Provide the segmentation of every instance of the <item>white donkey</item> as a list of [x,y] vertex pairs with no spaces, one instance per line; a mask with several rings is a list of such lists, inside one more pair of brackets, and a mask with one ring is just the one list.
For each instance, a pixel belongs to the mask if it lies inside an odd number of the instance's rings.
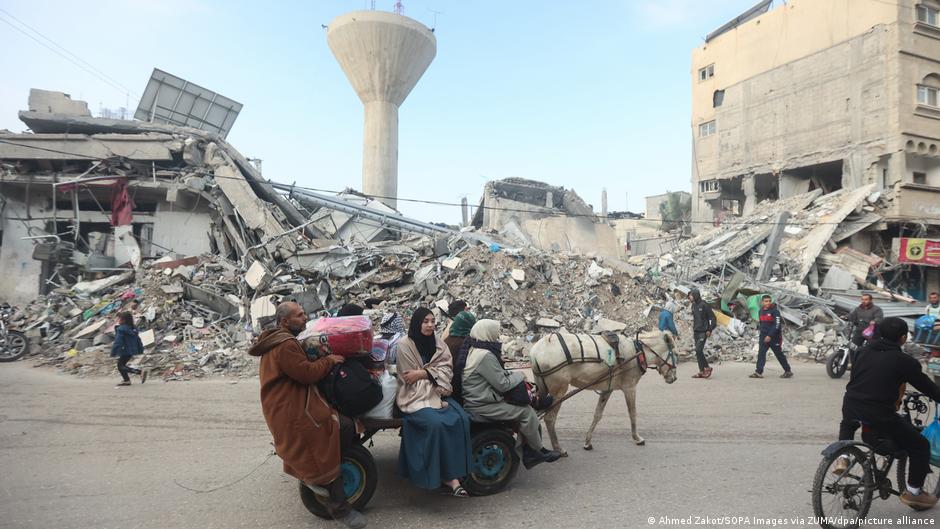
[[[628,335],[623,333],[598,335],[554,333],[543,338],[534,345],[530,353],[533,373],[540,391],[550,393],[557,402],[565,395],[570,386],[600,392],[592,424],[587,433],[584,445],[584,450],[592,450],[592,435],[614,390],[621,390],[624,394],[629,414],[633,440],[638,445],[645,445],[645,440],[637,434],[636,415],[636,386],[648,365],[652,365],[670,385],[675,381],[677,358],[673,352],[673,338],[667,333],[655,331],[634,335]],[[551,409],[544,417],[553,449],[567,455],[561,448],[555,429],[556,418],[561,405]]]

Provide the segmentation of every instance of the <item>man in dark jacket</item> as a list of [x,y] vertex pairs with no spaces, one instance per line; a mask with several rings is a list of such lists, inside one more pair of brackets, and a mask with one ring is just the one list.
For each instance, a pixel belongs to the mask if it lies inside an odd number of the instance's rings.
[[869,325],[878,325],[884,318],[883,310],[873,303],[873,297],[869,294],[863,294],[861,297],[861,303],[850,312],[846,319],[854,326],[854,333],[852,337],[852,341],[856,347],[860,347],[866,339],[862,333]]
[[704,353],[705,344],[712,332],[717,327],[717,322],[712,308],[702,300],[700,292],[697,288],[690,291],[688,298],[691,302],[691,310],[693,317],[693,336],[697,360],[700,371],[692,377],[695,378],[710,378],[712,370],[708,363]]
[[[930,399],[940,400],[940,389],[923,372],[919,362],[901,350],[908,337],[908,326],[902,319],[893,317],[882,320],[880,327],[880,336],[860,349],[844,396],[839,434],[839,440],[851,440],[860,423],[878,432],[879,437],[888,438],[906,452],[910,461],[906,489],[900,497],[902,503],[918,509],[930,508],[936,504],[937,498],[922,489],[930,464],[930,444],[910,422],[896,413],[901,387],[905,383],[911,385]],[[844,473],[849,466],[849,460],[843,456],[836,463],[833,472],[837,474]]]
[[766,360],[767,349],[771,348],[784,371],[780,378],[791,378],[793,375],[789,364],[782,351],[782,329],[783,325],[781,315],[770,295],[763,295],[762,300],[762,307],[759,314],[759,347],[756,370],[749,378],[763,378],[763,372]]

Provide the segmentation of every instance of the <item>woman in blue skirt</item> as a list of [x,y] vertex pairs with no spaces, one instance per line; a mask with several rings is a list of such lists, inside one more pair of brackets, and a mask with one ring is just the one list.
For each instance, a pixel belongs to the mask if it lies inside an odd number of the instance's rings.
[[458,497],[467,497],[468,493],[459,482],[470,473],[470,431],[469,418],[462,408],[451,398],[453,366],[451,353],[445,343],[435,333],[435,318],[431,311],[423,307],[416,310],[412,316],[407,336],[398,342],[397,370],[400,381],[396,401],[404,415],[398,469],[398,474],[421,488],[432,490],[443,486],[448,493]]

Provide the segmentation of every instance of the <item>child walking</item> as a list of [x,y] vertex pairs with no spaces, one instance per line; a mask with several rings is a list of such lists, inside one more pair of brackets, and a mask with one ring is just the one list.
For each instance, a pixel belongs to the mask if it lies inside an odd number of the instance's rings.
[[145,383],[148,371],[127,366],[128,361],[134,356],[143,352],[143,346],[131,312],[120,312],[118,316],[118,325],[111,351],[111,357],[117,357],[117,368],[123,379],[116,387],[132,385],[128,373],[141,375],[141,384]]

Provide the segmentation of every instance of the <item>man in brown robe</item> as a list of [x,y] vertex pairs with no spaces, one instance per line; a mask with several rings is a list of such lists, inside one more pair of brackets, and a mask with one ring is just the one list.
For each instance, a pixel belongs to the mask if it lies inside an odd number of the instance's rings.
[[328,375],[333,366],[344,361],[343,357],[333,354],[311,362],[295,337],[305,328],[307,316],[297,303],[287,302],[279,305],[276,310],[277,327],[263,332],[249,351],[250,355],[260,357],[259,375],[261,386],[260,397],[264,417],[274,440],[276,453],[283,459],[285,472],[301,481],[321,497],[325,491],[329,494],[327,508],[333,517],[351,528],[360,528],[366,525],[365,516],[353,510],[345,498],[340,470],[341,458],[341,439],[342,435],[340,416],[320,394],[316,386],[319,381]]

